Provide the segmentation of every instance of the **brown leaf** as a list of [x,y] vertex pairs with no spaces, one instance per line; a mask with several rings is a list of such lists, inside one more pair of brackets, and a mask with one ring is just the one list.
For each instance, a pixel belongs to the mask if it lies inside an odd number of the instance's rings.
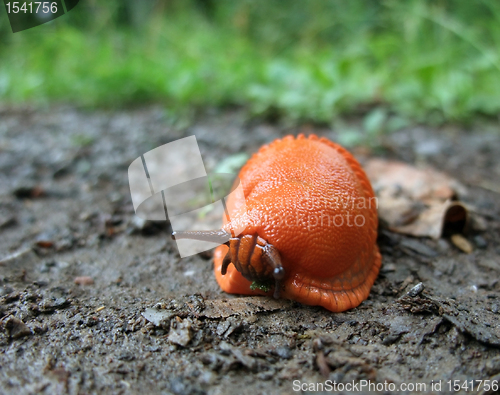
[[365,165],[365,170],[372,184],[377,196],[380,221],[393,231],[411,235],[438,239],[447,228],[453,228],[455,232],[463,231],[468,221],[468,209],[461,203],[453,199],[458,195],[465,194],[465,188],[455,180],[445,174],[429,168],[425,169],[418,169],[404,163],[379,159],[372,159]]

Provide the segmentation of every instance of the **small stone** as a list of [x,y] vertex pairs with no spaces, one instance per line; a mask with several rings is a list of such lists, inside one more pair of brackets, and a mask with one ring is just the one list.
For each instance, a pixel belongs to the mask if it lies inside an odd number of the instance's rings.
[[36,242],[36,246],[40,247],[41,248],[51,248],[54,246],[54,242],[51,240],[39,240],[37,241]]
[[60,309],[68,307],[71,303],[71,301],[70,300],[63,297],[58,297],[60,298],[48,299],[44,299],[39,305],[40,311],[43,313],[49,313],[57,309]]
[[185,347],[190,342],[192,337],[191,332],[191,322],[187,319],[183,320],[177,316],[171,323],[170,331],[168,337],[168,341],[174,344],[180,345]]
[[94,283],[94,281],[92,277],[88,276],[80,276],[74,278],[74,283],[78,285],[93,285]]
[[393,344],[398,341],[401,337],[401,334],[390,334],[386,336],[385,336],[382,342],[382,344],[387,345],[387,346]]
[[473,249],[472,245],[465,237],[460,234],[455,234],[451,236],[451,240],[454,245],[462,251],[468,254],[472,253]]
[[410,291],[406,294],[411,297],[415,297],[421,293],[424,289],[424,286],[422,282],[420,282],[412,288],[411,287]]
[[218,336],[222,336],[228,330],[231,325],[232,324],[228,321],[227,320],[219,322],[219,323],[216,329],[216,332]]
[[154,325],[166,329],[168,329],[170,323],[169,320],[176,314],[170,310],[163,310],[161,305],[154,308],[149,308],[145,310],[142,314],[143,317]]
[[9,316],[9,317],[5,319],[3,325],[9,337],[16,339],[33,334],[31,330],[24,322],[17,318],[13,316]]
[[55,243],[55,239],[58,238],[57,232],[54,230],[47,230],[37,235],[36,239],[35,240],[35,245],[38,247],[46,249],[54,247]]
[[230,335],[237,329],[241,327],[242,323],[238,318],[234,317],[230,317],[225,320],[220,322],[219,323],[216,329],[216,332],[218,336],[224,336],[224,338],[226,338]]

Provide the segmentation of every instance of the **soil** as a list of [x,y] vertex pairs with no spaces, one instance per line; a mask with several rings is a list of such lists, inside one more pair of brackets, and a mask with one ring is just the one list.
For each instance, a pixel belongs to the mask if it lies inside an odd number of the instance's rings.
[[[452,175],[467,187],[467,195],[462,197],[479,219],[466,236],[474,250],[467,255],[447,238],[432,240],[393,233],[381,227],[378,241],[383,257],[383,266],[369,297],[358,308],[341,313],[265,297],[242,297],[221,292],[212,273],[211,252],[180,259],[168,222],[141,221],[134,215],[127,176],[128,165],[142,154],[164,143],[195,134],[206,166],[212,170],[222,159],[241,152],[252,154],[263,144],[288,133],[313,132],[337,141],[339,131],[307,125],[297,129],[259,121],[245,122],[244,114],[230,111],[205,115],[188,127],[173,123],[161,108],[155,107],[123,111],[87,111],[62,107],[49,109],[3,108],[0,112],[0,392],[6,394],[134,394],[282,394],[330,391],[329,383],[347,384],[330,392],[365,393],[374,387],[348,387],[349,383],[379,384],[379,393],[455,393],[448,383],[460,385],[460,392],[492,393],[495,379],[500,383],[500,135],[497,126],[480,126],[470,129],[453,126],[434,128],[415,125],[395,133],[381,136],[375,148],[359,147],[352,150],[362,163],[369,156],[392,158],[419,165],[426,164]],[[478,380],[492,380],[478,388]]]

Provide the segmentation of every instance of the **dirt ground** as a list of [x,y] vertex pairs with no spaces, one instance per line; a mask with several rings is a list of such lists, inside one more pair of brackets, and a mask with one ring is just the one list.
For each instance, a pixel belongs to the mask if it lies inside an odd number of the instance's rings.
[[[452,126],[435,129],[417,125],[384,137],[374,150],[358,149],[353,151],[363,162],[367,155],[398,159],[413,164],[427,164],[451,174],[467,187],[466,201],[481,220],[467,237],[474,249],[469,255],[461,251],[445,238],[438,241],[400,235],[381,229],[378,242],[383,256],[383,267],[368,299],[357,308],[343,313],[262,297],[238,297],[221,292],[212,273],[211,252],[181,259],[171,238],[168,222],[143,222],[134,217],[126,171],[133,160],[150,149],[185,136],[196,135],[206,166],[212,170],[220,160],[236,153],[256,151],[261,145],[285,134],[312,131],[336,141],[338,131],[307,126],[297,129],[259,122],[245,122],[239,112],[210,113],[189,127],[174,126],[160,107],[114,112],[88,112],[66,107],[37,110],[26,108],[2,108],[0,112],[0,390],[3,394],[135,394],[278,394],[303,393],[330,390],[329,383],[379,383],[396,387],[375,388],[381,393],[455,393],[448,383],[460,385],[460,393],[477,393],[479,383],[471,380],[491,380],[489,389],[483,384],[479,393],[492,393],[495,379],[500,383],[500,131],[493,125],[469,129]],[[369,387],[345,387],[330,392],[368,393]],[[421,281],[425,289],[407,293]]]

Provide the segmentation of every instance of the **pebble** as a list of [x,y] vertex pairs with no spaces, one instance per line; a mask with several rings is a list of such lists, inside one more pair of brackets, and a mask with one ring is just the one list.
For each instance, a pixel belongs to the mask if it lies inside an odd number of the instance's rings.
[[3,326],[7,332],[8,336],[14,339],[20,338],[26,336],[31,335],[32,333],[31,329],[21,320],[13,316],[9,316],[8,318],[4,320]]
[[157,326],[162,327],[167,330],[169,326],[169,320],[176,314],[170,310],[162,310],[160,305],[156,308],[149,308],[145,310],[142,314],[143,317],[154,325]]
[[472,253],[473,249],[472,245],[465,237],[460,234],[455,234],[451,236],[451,240],[454,245],[462,251],[468,254]]
[[189,342],[190,342],[192,337],[191,332],[191,322],[187,319],[182,320],[181,318],[177,317],[171,322],[171,328],[168,337],[168,341],[174,344],[186,347]]
[[216,329],[216,332],[218,336],[222,336],[229,328],[231,324],[231,323],[226,320],[226,321],[220,321]]
[[385,336],[382,342],[382,344],[387,345],[387,346],[395,343],[401,338],[401,334],[390,334],[386,336]]
[[79,276],[74,278],[74,283],[78,285],[93,285],[94,283],[94,281],[92,277],[88,276]]
[[415,297],[421,293],[424,289],[424,286],[422,282],[419,283],[410,289],[410,291],[406,294],[411,297]]
[[54,310],[68,307],[71,303],[71,301],[70,300],[63,297],[58,297],[60,298],[50,299],[44,299],[39,305],[40,311],[44,313],[48,313],[54,311]]

